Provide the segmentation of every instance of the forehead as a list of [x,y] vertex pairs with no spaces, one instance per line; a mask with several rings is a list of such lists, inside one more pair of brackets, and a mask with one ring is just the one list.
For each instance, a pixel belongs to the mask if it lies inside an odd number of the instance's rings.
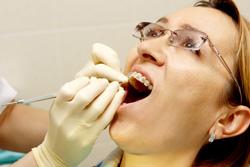
[[230,44],[231,46],[236,44],[237,43],[232,44],[232,41],[236,41],[238,34],[236,25],[230,17],[224,13],[216,9],[204,7],[193,7],[191,8],[185,8],[177,11],[170,15],[166,17],[164,17],[158,20],[158,23],[163,26],[173,30],[179,29],[190,26],[201,31],[206,33],[214,44],[215,45],[219,45],[219,43]]

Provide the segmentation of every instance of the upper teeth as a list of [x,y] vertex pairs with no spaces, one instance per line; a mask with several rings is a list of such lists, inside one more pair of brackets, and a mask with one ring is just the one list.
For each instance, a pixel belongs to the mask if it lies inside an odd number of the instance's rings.
[[129,80],[132,76],[134,78],[145,85],[149,90],[152,90],[153,87],[150,83],[146,78],[146,77],[141,74],[142,73],[134,72],[130,72],[128,75]]

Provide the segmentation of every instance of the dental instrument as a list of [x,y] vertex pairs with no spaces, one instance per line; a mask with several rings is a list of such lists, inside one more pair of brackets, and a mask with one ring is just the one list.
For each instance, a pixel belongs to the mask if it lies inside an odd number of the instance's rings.
[[[2,105],[2,107],[11,105],[16,104],[25,104],[35,102],[46,100],[52,99],[57,97],[58,93],[51,93],[53,94],[49,94],[35,97],[25,99],[21,99],[14,102],[7,103]],[[128,81],[125,82],[119,82],[120,85],[124,83],[130,82]]]
[[58,93],[51,93],[53,94],[49,94],[35,97],[25,99],[21,99],[14,102],[7,103],[2,105],[2,107],[5,106],[7,106],[15,104],[26,104],[28,103],[41,101],[51,99],[56,98],[56,97]]

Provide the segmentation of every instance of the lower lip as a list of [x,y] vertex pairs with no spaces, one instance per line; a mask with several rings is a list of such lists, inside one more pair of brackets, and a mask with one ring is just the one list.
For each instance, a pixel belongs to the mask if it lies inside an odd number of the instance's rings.
[[135,103],[134,101],[133,103],[125,103],[121,104],[119,108],[118,107],[117,112],[119,112],[125,110],[131,106],[131,104],[132,106],[134,102]]
[[122,112],[120,111],[128,110],[130,108],[134,107],[135,105],[138,106],[140,102],[141,103],[144,99],[146,98],[133,102],[129,103],[122,103],[118,109],[117,108],[117,112]]

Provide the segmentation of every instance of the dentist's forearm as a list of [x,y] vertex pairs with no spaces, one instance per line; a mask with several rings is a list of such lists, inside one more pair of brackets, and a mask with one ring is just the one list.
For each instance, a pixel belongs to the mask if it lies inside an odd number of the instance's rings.
[[42,143],[48,128],[48,112],[40,109],[20,104],[8,106],[0,116],[0,149],[18,152],[27,153],[31,150],[31,148],[35,147]]
[[30,152],[23,157],[23,158],[11,165],[9,166],[12,167],[38,167],[37,163],[36,162],[32,153],[33,152]]

